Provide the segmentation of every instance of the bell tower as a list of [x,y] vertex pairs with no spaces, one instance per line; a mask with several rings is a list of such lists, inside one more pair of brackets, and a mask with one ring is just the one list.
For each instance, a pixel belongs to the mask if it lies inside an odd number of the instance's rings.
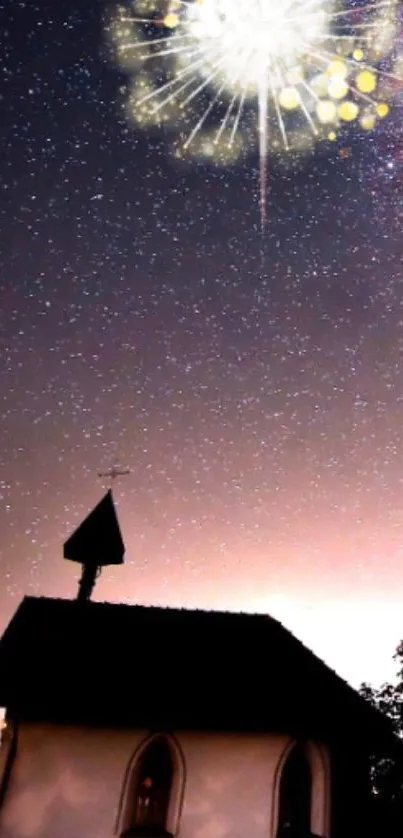
[[111,490],[108,491],[103,498],[84,520],[64,544],[63,553],[64,558],[81,564],[82,570],[77,597],[77,601],[86,603],[90,600],[96,581],[104,566],[123,564],[125,548],[121,533]]

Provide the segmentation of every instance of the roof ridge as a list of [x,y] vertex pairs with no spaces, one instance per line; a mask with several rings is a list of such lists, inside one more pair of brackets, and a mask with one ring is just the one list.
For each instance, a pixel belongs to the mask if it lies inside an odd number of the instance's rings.
[[[133,609],[144,611],[157,611],[165,613],[177,613],[198,614],[237,617],[252,619],[268,620],[279,627],[291,640],[311,655],[314,661],[324,667],[332,677],[336,677],[350,691],[356,696],[360,696],[358,691],[310,647],[298,637],[280,620],[268,613],[262,612],[240,611],[234,611],[227,609],[211,609],[183,606],[175,606],[159,604],[132,603],[124,602],[91,600],[84,605],[93,608],[106,608]],[[53,597],[26,595],[23,599],[21,604],[26,601],[59,603],[76,605],[77,600],[64,597]]]
[[[281,625],[283,624],[269,613],[254,611],[247,611],[217,608],[208,608],[151,603],[123,602],[119,601],[97,600],[90,600],[86,605],[94,607],[128,608],[146,610],[157,610],[166,612],[193,613],[239,616],[268,619]],[[26,595],[22,599],[21,604],[26,601],[60,603],[76,604],[77,600],[64,597],[54,597]]]
[[[59,652],[65,655],[66,665],[85,675],[88,655],[93,659],[92,677],[101,659],[97,639],[117,644],[121,651],[110,659],[111,666],[120,666],[137,632],[143,633],[154,627],[161,632],[161,644],[165,655],[169,655],[169,643],[179,644],[188,627],[196,646],[197,654],[190,670],[191,684],[200,677],[198,666],[222,668],[222,654],[228,659],[228,677],[238,684],[234,692],[239,692],[239,669],[244,659],[248,676],[261,686],[266,677],[262,662],[272,660],[277,671],[276,694],[293,687],[296,674],[304,682],[318,682],[327,700],[355,716],[359,710],[367,721],[377,718],[384,723],[353,687],[340,676],[276,618],[261,612],[210,610],[180,606],[138,604],[92,601],[81,603],[73,599],[25,595],[0,640],[0,655],[8,673],[3,680],[2,688],[4,696],[17,685],[20,696],[18,700],[26,703],[27,713],[31,702],[39,701],[48,708],[49,685],[55,692],[54,671],[46,665],[46,648],[42,657],[41,678],[35,688],[39,690],[38,699],[28,694],[26,678],[35,678],[30,664],[35,644],[45,645],[53,656]],[[102,669],[91,687],[105,694],[106,708],[116,700],[108,691],[109,686],[103,675],[104,660],[102,656]],[[63,695],[58,695],[61,713],[63,701],[73,701],[74,689],[63,669]],[[152,669],[150,693],[143,707],[153,706],[155,687]],[[182,705],[182,694],[179,690],[177,698],[185,718],[188,711],[186,702]],[[241,689],[238,710],[241,717],[246,696]],[[253,651],[246,655],[240,647],[249,648]],[[79,704],[67,712],[79,712]],[[21,660],[26,668],[20,676]],[[171,685],[175,695],[175,676]],[[259,712],[264,715],[263,705],[264,701]],[[273,696],[273,707],[278,699]]]

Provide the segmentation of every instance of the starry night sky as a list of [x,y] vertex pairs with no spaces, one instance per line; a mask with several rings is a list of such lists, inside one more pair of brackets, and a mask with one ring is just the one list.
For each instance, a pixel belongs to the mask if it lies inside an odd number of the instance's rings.
[[267,229],[262,243],[258,206],[258,160],[252,158],[226,169],[205,164],[179,165],[168,155],[164,136],[139,134],[124,121],[120,91],[126,80],[110,60],[104,41],[104,4],[42,1],[0,3],[7,20],[1,82],[1,118],[0,395],[0,630],[25,594],[72,597],[76,593],[77,567],[62,560],[62,543],[108,487],[96,475],[117,462],[132,472],[116,482],[115,497],[127,550],[125,567],[105,570],[95,592],[102,599],[272,612],[349,681],[380,680],[393,674],[392,654],[403,633],[403,257],[403,173],[402,107],[396,99],[391,115],[371,134],[347,127],[336,143],[324,143],[300,165],[270,162]]

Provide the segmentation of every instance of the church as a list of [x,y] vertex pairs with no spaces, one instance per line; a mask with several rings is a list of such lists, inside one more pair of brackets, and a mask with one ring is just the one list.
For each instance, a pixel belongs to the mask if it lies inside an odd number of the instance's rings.
[[369,834],[371,825],[369,753],[393,737],[388,723],[347,684],[273,618],[268,616],[101,603],[90,600],[96,577],[104,565],[123,562],[124,548],[112,496],[109,491],[64,546],[64,557],[83,565],[77,600],[25,597],[0,641],[0,706],[5,708],[6,720],[0,745],[0,838],[175,838],[360,838]]

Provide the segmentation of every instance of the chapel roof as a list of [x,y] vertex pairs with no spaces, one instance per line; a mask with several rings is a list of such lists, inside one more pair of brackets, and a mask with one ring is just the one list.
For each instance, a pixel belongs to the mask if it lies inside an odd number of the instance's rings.
[[20,718],[93,725],[138,726],[150,729],[205,729],[247,731],[278,730],[292,734],[322,737],[383,737],[390,734],[389,725],[354,690],[272,617],[253,614],[179,609],[27,597],[22,602],[0,641],[0,706],[6,706],[13,715]]

